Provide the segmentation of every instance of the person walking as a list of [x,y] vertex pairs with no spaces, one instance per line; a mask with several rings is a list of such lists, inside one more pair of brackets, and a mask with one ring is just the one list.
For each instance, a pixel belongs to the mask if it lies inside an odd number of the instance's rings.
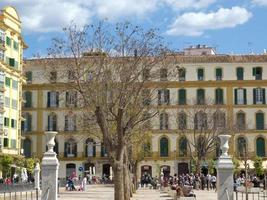
[[213,188],[216,192],[216,177],[214,174],[211,178],[212,190]]
[[87,177],[85,175],[82,181],[82,190],[85,191],[86,191],[87,181]]

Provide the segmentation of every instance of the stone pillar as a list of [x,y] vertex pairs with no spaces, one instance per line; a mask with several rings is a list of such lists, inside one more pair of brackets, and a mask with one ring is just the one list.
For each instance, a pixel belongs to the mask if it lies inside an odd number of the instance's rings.
[[57,200],[58,192],[58,173],[59,163],[56,154],[53,150],[55,143],[54,139],[57,132],[51,131],[47,131],[49,132],[45,132],[47,140],[47,144],[48,150],[44,154],[42,161],[42,195],[41,200]]
[[36,188],[39,192],[40,188],[40,167],[39,163],[36,163],[36,165],[34,169],[34,176],[35,190]]
[[233,200],[233,189],[234,185],[233,178],[233,170],[234,168],[233,163],[231,158],[228,154],[228,151],[229,147],[228,142],[231,136],[229,135],[219,135],[219,136],[221,143],[221,147],[222,155],[219,157],[217,165],[217,199],[220,200]]

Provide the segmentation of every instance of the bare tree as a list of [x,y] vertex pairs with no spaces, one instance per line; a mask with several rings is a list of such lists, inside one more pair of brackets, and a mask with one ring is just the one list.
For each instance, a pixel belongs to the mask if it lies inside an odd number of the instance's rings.
[[230,121],[231,119],[228,112],[227,113],[227,108],[223,105],[216,105],[212,100],[208,100],[202,102],[196,101],[192,101],[191,106],[184,108],[183,107],[177,110],[175,114],[176,118],[176,123],[178,128],[176,133],[186,136],[188,143],[188,147],[190,151],[190,155],[192,159],[196,164],[196,170],[198,174],[200,170],[201,161],[205,161],[209,156],[213,156],[215,158],[220,151],[219,148],[219,140],[218,135],[224,133],[231,134],[235,131],[235,127],[231,125]]
[[153,82],[158,74],[159,68],[164,65],[163,61],[165,57],[166,49],[163,41],[154,28],[146,31],[140,27],[125,23],[116,24],[115,27],[104,22],[100,22],[96,25],[86,26],[81,29],[73,25],[64,29],[64,34],[62,37],[53,39],[52,45],[49,51],[49,58],[40,60],[46,69],[49,78],[53,81],[53,72],[56,71],[58,78],[64,80],[71,76],[72,82],[62,84],[62,90],[73,90],[78,93],[77,98],[78,103],[81,108],[81,119],[83,125],[81,132],[98,137],[104,143],[114,174],[115,193],[114,200],[126,200],[130,199],[130,188],[131,184],[129,167],[132,155],[129,148],[140,138],[145,122],[154,117],[158,113],[157,109],[150,109],[149,104],[153,101],[155,88],[150,88],[150,82]]

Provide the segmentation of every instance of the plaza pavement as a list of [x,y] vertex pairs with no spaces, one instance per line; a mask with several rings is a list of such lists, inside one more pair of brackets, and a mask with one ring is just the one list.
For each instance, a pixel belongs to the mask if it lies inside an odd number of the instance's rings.
[[[114,190],[113,185],[88,185],[86,191],[65,191],[65,188],[60,188],[59,195],[59,200],[109,200],[113,200],[114,198]],[[172,198],[167,194],[159,190],[155,190],[147,188],[140,188],[136,192],[131,199],[132,200],[172,200]],[[196,195],[196,200],[217,200],[217,193],[213,190],[208,191],[206,190],[193,190]],[[249,199],[250,200],[258,200],[258,198],[256,195],[254,199],[250,194]],[[238,200],[242,200],[242,197],[240,193],[239,196]],[[234,196],[234,200],[236,200],[235,195]]]

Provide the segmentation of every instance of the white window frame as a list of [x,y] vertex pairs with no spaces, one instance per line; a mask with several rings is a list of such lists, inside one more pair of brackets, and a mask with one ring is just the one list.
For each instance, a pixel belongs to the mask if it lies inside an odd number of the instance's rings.
[[238,89],[237,90],[237,104],[239,105],[243,105],[244,103],[244,89],[240,88]]

